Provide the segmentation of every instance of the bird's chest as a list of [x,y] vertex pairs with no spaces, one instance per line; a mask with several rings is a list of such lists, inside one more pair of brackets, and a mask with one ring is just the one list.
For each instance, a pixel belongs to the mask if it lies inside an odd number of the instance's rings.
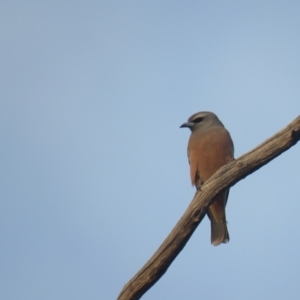
[[226,145],[226,141],[222,133],[218,132],[204,132],[203,134],[191,135],[188,146],[188,154],[189,160],[191,167],[196,171],[197,169],[198,176],[202,178],[204,182],[223,165],[226,163],[227,152]]

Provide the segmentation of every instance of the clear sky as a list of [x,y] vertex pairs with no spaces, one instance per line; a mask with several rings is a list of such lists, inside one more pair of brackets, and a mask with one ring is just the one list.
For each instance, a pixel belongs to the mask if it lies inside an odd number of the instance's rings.
[[[0,298],[7,300],[44,300],[115,299],[124,285],[144,264],[159,246],[184,212],[194,194],[190,181],[186,149],[189,131],[178,127],[193,113],[206,110],[215,112],[231,133],[235,146],[235,157],[242,155],[281,129],[300,114],[300,1],[7,1],[0,2],[0,76],[1,184],[0,221]],[[300,175],[299,144],[231,188],[227,212],[230,243],[216,247],[211,246],[209,221],[206,217],[183,250],[159,282],[144,295],[143,299],[247,299],[300,299],[300,251]]]

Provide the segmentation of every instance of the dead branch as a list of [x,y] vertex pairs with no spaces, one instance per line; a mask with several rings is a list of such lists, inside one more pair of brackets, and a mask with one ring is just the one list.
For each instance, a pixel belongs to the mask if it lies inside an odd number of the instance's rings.
[[232,186],[242,179],[254,172],[296,144],[300,139],[300,115],[296,119],[283,129],[254,149],[221,168],[203,185],[201,191],[196,193],[193,199],[183,215],[171,232],[159,248],[149,260],[135,276],[125,285],[117,300],[134,300],[138,299],[159,280],[183,248],[205,215],[207,207],[211,204],[213,198],[220,192]]

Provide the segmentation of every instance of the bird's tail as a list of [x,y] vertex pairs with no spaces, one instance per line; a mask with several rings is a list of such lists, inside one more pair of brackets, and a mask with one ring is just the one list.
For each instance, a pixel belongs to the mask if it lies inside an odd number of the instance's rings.
[[208,216],[211,222],[211,243],[215,246],[222,244],[220,243],[225,243],[229,242],[229,235],[227,227],[226,217],[225,212],[225,208],[228,196],[229,191],[225,191],[217,196],[209,207],[207,211]]
[[225,243],[229,242],[229,235],[226,223],[226,221],[221,223],[219,223],[213,218],[211,218],[211,243],[215,246],[222,244],[220,243]]
[[221,243],[225,243],[229,242],[229,235],[225,218],[221,221],[217,221],[214,217],[212,213],[208,209],[208,215],[211,222],[211,243],[215,246],[217,246],[221,244]]

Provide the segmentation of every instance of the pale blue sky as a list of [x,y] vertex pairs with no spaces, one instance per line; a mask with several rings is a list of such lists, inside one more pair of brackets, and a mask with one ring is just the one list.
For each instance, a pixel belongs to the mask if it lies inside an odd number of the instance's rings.
[[[0,223],[0,298],[7,300],[44,300],[115,299],[124,285],[144,264],[159,246],[183,213],[193,197],[194,191],[190,184],[186,149],[189,132],[178,127],[193,113],[204,110],[214,111],[232,134],[237,158],[281,129],[300,114],[300,2],[294,1],[0,1],[0,77],[1,182]],[[210,246],[210,229],[207,217],[200,225],[186,246],[159,282],[144,295],[143,299],[247,299],[298,299],[300,291],[300,247],[299,144],[232,188],[227,208],[230,243],[216,247]]]

